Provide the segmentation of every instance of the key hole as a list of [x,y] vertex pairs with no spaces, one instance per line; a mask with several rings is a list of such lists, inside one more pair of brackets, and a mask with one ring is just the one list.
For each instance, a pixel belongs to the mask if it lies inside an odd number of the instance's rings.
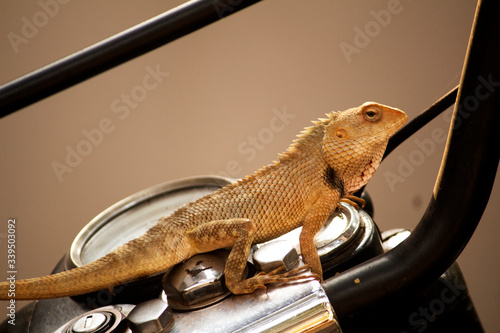
[[93,319],[93,315],[88,315],[85,320],[84,328],[88,328],[92,326]]

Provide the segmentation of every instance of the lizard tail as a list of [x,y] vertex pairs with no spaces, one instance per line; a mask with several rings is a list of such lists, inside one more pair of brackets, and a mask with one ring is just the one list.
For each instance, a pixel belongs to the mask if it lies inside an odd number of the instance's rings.
[[143,277],[161,272],[181,261],[187,259],[185,251],[180,251],[183,247],[183,237],[175,237],[177,241],[172,242],[179,247],[174,251],[171,243],[165,243],[159,246],[158,241],[151,243],[155,235],[149,232],[144,235],[125,244],[101,258],[91,263],[63,272],[47,276],[16,281],[0,282],[0,300],[30,300],[74,296],[109,288]]

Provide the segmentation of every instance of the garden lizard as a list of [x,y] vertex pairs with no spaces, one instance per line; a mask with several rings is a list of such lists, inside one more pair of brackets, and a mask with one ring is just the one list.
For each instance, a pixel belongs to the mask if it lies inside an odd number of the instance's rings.
[[367,102],[360,106],[340,112],[331,112],[302,131],[292,145],[273,163],[238,181],[182,206],[170,215],[163,217],[143,235],[119,247],[96,261],[64,272],[37,278],[15,281],[15,292],[9,294],[10,282],[0,282],[0,299],[39,299],[71,296],[113,287],[149,275],[160,273],[196,254],[223,248],[231,248],[224,272],[227,287],[233,294],[246,294],[272,283],[284,283],[312,277],[304,275],[295,275],[298,269],[287,272],[279,270],[268,273],[261,273],[245,279],[244,273],[251,245],[274,239],[302,225],[300,244],[303,260],[315,277],[321,280],[322,270],[313,238],[327,219],[338,207],[340,201],[348,198],[368,182],[380,163],[389,138],[406,122],[407,116],[403,111],[373,102]]

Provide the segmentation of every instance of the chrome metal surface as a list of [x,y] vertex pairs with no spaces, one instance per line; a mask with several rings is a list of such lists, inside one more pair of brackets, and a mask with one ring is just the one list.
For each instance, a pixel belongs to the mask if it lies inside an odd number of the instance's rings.
[[126,320],[133,333],[158,333],[167,331],[168,327],[173,326],[173,314],[167,303],[160,299],[154,299],[139,304],[133,309],[127,317]]
[[299,283],[284,284],[277,286],[269,286],[267,291],[260,290],[248,295],[237,295],[209,307],[194,311],[174,313],[175,321],[170,332],[277,332],[316,332],[322,329],[328,328],[325,332],[341,332],[332,307],[321,285],[317,280],[311,280]]
[[68,269],[84,265],[103,256],[124,243],[141,235],[157,222],[159,218],[172,212],[183,204],[197,199],[232,182],[228,179],[216,176],[206,176],[204,177],[194,177],[163,183],[134,194],[110,207],[97,216],[83,228],[72,243],[66,268]]
[[253,262],[257,270],[268,272],[284,266],[288,271],[297,265],[299,261],[299,256],[294,246],[294,244],[286,240],[277,240],[275,241],[270,241],[259,248],[253,255]]
[[115,332],[115,330],[123,319],[131,312],[135,305],[125,304],[119,304],[100,308],[81,314],[63,325],[53,332],[56,333],[86,333],[97,332],[102,333]]
[[93,313],[86,316],[82,317],[75,322],[72,326],[72,332],[77,333],[90,333],[95,332],[105,327],[109,323],[110,319],[109,314],[105,314],[101,312],[96,312],[98,313]]
[[394,248],[402,242],[408,237],[409,237],[411,233],[409,230],[405,229],[393,229],[382,232],[381,237],[382,238],[384,251],[388,251],[393,248]]
[[165,274],[162,283],[168,302],[173,309],[182,310],[191,310],[201,308],[217,302],[225,298],[230,294],[225,285],[223,278],[225,263],[230,252],[222,249],[214,252],[195,255],[184,262],[175,266],[171,271]]
[[[329,256],[327,257],[333,256],[341,249],[346,247],[357,233],[360,231],[360,217],[358,211],[350,205],[343,202],[341,204],[341,210],[334,213],[329,217],[323,226],[314,238],[317,250],[320,257]],[[274,240],[285,240],[293,244],[298,253],[300,254],[300,247],[299,238],[302,227],[300,227]],[[264,245],[258,245],[258,249]]]

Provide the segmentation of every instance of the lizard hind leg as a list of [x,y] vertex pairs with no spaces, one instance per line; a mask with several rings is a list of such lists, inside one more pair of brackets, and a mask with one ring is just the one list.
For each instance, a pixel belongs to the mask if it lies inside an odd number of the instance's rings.
[[292,276],[310,269],[308,266],[292,270],[288,272],[284,272],[285,268],[280,268],[268,273],[261,272],[254,276],[244,280],[244,274],[250,249],[254,239],[256,231],[254,224],[250,220],[241,218],[243,219],[233,219],[212,221],[201,225],[188,232],[188,236],[191,246],[192,252],[197,253],[208,252],[216,249],[232,247],[232,248],[226,263],[224,272],[226,285],[231,292],[235,294],[246,294],[251,293],[257,289],[266,289],[266,284],[277,283],[284,283],[301,280],[310,280],[313,276]]

